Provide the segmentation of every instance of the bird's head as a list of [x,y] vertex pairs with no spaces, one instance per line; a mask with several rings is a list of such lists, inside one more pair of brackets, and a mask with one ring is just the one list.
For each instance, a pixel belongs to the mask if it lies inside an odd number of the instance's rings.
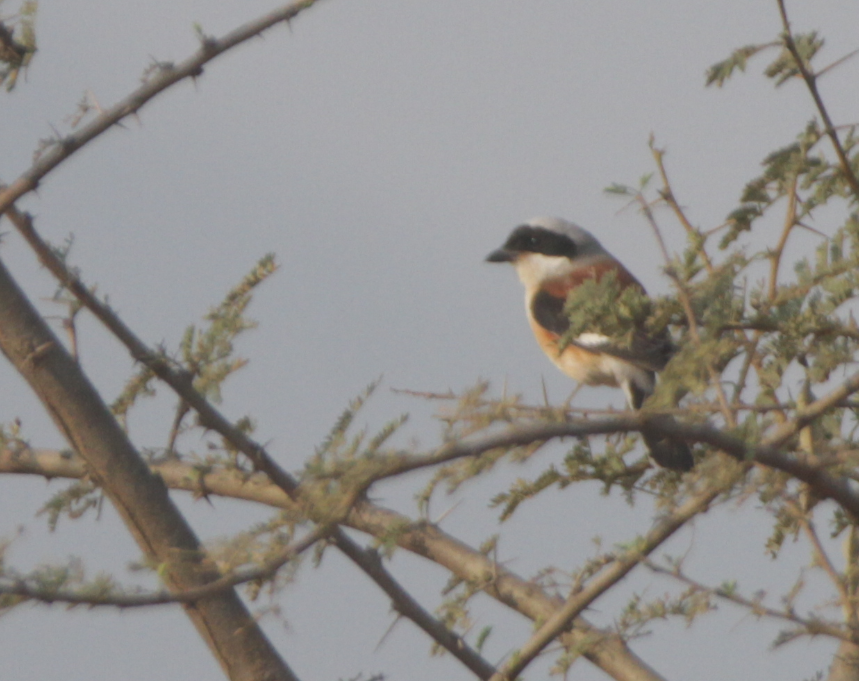
[[489,254],[485,260],[492,263],[510,263],[515,266],[520,279],[527,288],[538,288],[542,283],[566,277],[580,267],[611,257],[594,236],[587,231],[561,218],[543,217],[532,219],[514,229],[502,247]]

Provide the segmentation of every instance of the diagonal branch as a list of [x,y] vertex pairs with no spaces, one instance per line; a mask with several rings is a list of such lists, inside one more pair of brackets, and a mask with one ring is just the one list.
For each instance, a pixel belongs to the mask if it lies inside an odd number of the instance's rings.
[[452,631],[431,615],[402,587],[384,567],[378,552],[370,549],[363,549],[342,532],[335,539],[336,546],[378,584],[392,600],[395,610],[415,623],[432,638],[457,658],[480,679],[486,680],[493,676],[495,668],[470,647],[466,643],[463,638]]
[[259,35],[277,24],[288,22],[304,10],[315,4],[319,0],[298,0],[240,26],[221,38],[205,37],[196,53],[179,64],[160,66],[156,74],[150,78],[139,88],[74,133],[66,136],[42,154],[34,164],[0,193],[0,216],[13,205],[15,201],[36,188],[44,177],[78,150],[97,137],[129,116],[134,115],[150,100],[175,84],[189,78],[196,78],[202,75],[204,65],[225,52]]
[[711,502],[724,491],[723,486],[712,486],[690,499],[674,512],[658,521],[645,537],[636,542],[636,546],[613,562],[588,583],[582,590],[570,596],[567,600],[534,634],[515,656],[492,677],[489,681],[514,681],[527,666],[595,600],[622,579],[644,559],[669,538],[688,521],[708,509]]
[[658,169],[663,186],[659,191],[660,196],[667,203],[686,232],[688,242],[696,244],[696,251],[703,261],[708,272],[713,275],[715,268],[702,242],[698,243],[700,232],[691,223],[677,200],[668,176],[664,160],[665,150],[657,147],[651,138],[650,146],[651,152]]

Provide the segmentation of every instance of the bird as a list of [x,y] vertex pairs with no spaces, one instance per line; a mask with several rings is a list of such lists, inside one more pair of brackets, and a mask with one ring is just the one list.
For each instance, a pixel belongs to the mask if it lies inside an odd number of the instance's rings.
[[[629,348],[600,333],[583,332],[562,348],[560,341],[571,325],[564,308],[570,292],[590,279],[598,281],[612,271],[620,288],[633,287],[645,295],[644,287],[590,232],[564,219],[555,217],[538,217],[516,227],[501,248],[492,251],[485,259],[490,263],[511,263],[524,287],[527,317],[537,342],[549,358],[563,373],[584,384],[594,386],[602,385],[621,388],[631,409],[638,410],[655,389],[657,373],[665,367],[675,350],[667,331],[650,337],[638,329]],[[685,442],[643,432],[643,438],[653,461],[665,468],[684,472],[692,469],[694,462],[689,446]]]

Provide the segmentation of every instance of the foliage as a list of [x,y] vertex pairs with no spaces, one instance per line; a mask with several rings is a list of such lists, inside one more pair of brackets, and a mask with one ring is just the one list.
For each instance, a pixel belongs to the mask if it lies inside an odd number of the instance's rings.
[[[802,79],[820,111],[794,138],[763,159],[761,172],[744,184],[736,206],[719,225],[704,229],[691,224],[671,185],[662,151],[650,140],[655,167],[634,188],[617,182],[607,191],[636,203],[663,249],[673,294],[653,299],[609,276],[582,284],[566,301],[571,328],[562,342],[571,342],[584,331],[602,333],[628,349],[645,337],[669,340],[675,350],[642,414],[627,416],[564,405],[530,405],[517,395],[494,395],[486,381],[458,395],[421,395],[440,403],[441,444],[426,451],[396,444],[408,416],[394,417],[373,434],[355,424],[378,382],[352,400],[296,477],[281,470],[252,435],[254,428],[250,416],[225,425],[192,403],[219,404],[227,378],[247,364],[236,352],[236,338],[256,324],[245,315],[255,289],[277,269],[269,254],[205,316],[205,324],[188,326],[175,351],[133,352],[140,365],[112,406],[113,415],[128,429],[128,415],[165,380],[179,397],[163,450],[139,453],[154,470],[168,462],[184,473],[169,483],[208,498],[216,481],[223,492],[277,508],[265,521],[206,547],[205,558],[224,576],[247,574],[247,594],[254,600],[264,591],[273,599],[296,577],[302,550],[314,545],[318,563],[329,546],[344,552],[384,589],[398,610],[430,634],[439,650],[490,666],[479,655],[494,631],[472,614],[473,600],[486,593],[536,621],[538,637],[545,626],[563,647],[553,669],[559,673],[615,640],[623,654],[626,641],[649,633],[669,618],[689,624],[715,610],[720,599],[787,624],[775,646],[806,636],[827,636],[853,644],[859,635],[859,543],[855,508],[838,499],[853,498],[859,452],[857,387],[836,393],[846,374],[854,376],[859,334],[854,316],[859,289],[859,143],[854,126],[836,130],[818,96],[815,80],[832,67],[816,67],[824,42],[817,33],[791,34],[784,14],[784,31],[775,41],[742,47],[708,70],[706,84],[722,87],[760,53],[777,52],[763,73],[778,87]],[[503,522],[549,490],[590,483],[632,505],[653,499],[657,516],[651,531],[605,551],[598,538],[594,555],[565,570],[546,568],[527,582],[496,561],[499,538],[494,534],[473,550],[428,522],[430,503],[440,490],[453,491],[508,464],[527,461],[543,467],[528,479],[521,477],[491,499]],[[686,573],[683,558],[650,559],[652,552],[690,519],[718,505],[753,501],[768,517],[771,530],[763,549],[777,559],[787,542],[803,538],[815,567],[829,579],[830,597],[804,612],[805,572],[773,604],[762,595],[745,596],[733,578],[711,588]],[[0,547],[0,609],[32,601],[126,605],[139,594],[102,575],[88,581],[78,560],[20,575],[8,562],[5,547]],[[387,559],[402,547],[436,561],[451,573],[435,618],[423,612],[388,574],[378,553]],[[655,596],[635,592],[617,615],[610,635],[580,619],[583,610],[636,566],[665,577],[674,590]],[[0,79],[10,90],[35,51],[34,3],[27,2],[16,17],[0,20]],[[697,468],[685,475],[651,467],[637,440],[649,428],[696,443]],[[44,509],[53,530],[61,517],[74,519],[102,504],[103,490],[83,465],[73,484],[49,500]],[[423,468],[431,472],[417,496],[417,521],[375,505],[370,491],[381,482]],[[78,310],[97,308],[100,320],[113,313],[103,303],[81,293],[67,246],[53,250],[71,330]],[[16,424],[0,431],[9,471],[30,451]],[[529,642],[510,654],[499,673],[512,679],[546,647]],[[682,253],[668,253],[662,238],[664,214],[670,213],[687,238]],[[352,548],[342,525],[373,535],[371,551]],[[818,243],[787,272],[790,248],[809,237]],[[219,42],[200,32],[202,55],[217,52]],[[144,559],[139,565],[161,577],[170,566]],[[843,569],[831,555],[835,537],[844,543]],[[715,442],[717,436],[740,440],[742,451]],[[160,65],[145,87],[174,70]],[[201,435],[205,451],[196,452],[189,434]],[[831,538],[820,537],[820,525],[830,527]],[[567,436],[565,452],[551,445]]]
[[25,0],[16,14],[10,17],[0,14],[0,84],[5,84],[6,90],[11,91],[15,86],[21,71],[26,69],[36,51],[35,20],[38,3],[34,0]]

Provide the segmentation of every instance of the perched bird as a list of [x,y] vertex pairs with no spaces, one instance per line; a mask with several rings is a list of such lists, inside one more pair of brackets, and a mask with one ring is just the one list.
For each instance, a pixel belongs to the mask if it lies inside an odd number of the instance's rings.
[[[639,409],[655,388],[655,375],[665,367],[674,350],[667,332],[657,337],[647,337],[642,331],[636,335],[630,347],[613,344],[612,339],[599,333],[582,333],[562,349],[558,342],[571,325],[564,310],[568,294],[588,279],[600,280],[607,272],[614,272],[621,288],[636,287],[644,294],[644,289],[634,276],[587,231],[561,218],[545,217],[533,219],[514,229],[505,243],[486,258],[489,263],[513,263],[524,287],[527,317],[537,341],[548,356],[565,374],[587,385],[606,385],[623,389],[631,409]],[[653,459],[659,466],[680,471],[690,470],[694,464],[688,445],[684,442],[645,433],[643,437]]]

